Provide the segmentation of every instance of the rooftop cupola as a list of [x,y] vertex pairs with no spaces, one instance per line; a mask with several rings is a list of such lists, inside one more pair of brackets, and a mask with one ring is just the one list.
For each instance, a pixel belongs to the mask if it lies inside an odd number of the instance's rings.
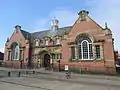
[[54,18],[51,22],[51,30],[55,31],[56,30],[58,29],[58,25],[59,21],[58,20]]
[[86,20],[89,13],[88,11],[84,10],[80,11],[78,14],[80,17],[81,22],[82,21]]

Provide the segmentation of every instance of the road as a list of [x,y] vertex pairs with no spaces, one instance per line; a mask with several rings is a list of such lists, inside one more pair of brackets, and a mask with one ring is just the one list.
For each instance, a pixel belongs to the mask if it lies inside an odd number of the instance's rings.
[[71,79],[66,79],[65,77],[65,73],[52,73],[54,72],[48,73],[48,72],[44,74],[39,74],[41,73],[26,75],[24,74],[20,76],[22,77],[18,77],[16,72],[13,73],[11,77],[7,77],[7,72],[5,71],[0,71],[0,90],[31,90],[120,90],[120,77],[114,76],[95,75],[72,75]]

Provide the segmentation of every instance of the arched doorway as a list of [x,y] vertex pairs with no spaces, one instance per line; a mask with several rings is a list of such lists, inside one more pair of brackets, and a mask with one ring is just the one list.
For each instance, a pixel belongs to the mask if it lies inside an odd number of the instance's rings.
[[50,67],[50,55],[49,54],[45,54],[44,57],[44,67]]

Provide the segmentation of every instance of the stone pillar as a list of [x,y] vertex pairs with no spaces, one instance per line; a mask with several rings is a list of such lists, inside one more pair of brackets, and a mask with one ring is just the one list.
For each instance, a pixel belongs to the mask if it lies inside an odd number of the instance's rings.
[[75,46],[75,59],[78,59],[78,48],[79,47]]
[[95,45],[92,46],[93,52],[93,59],[97,58],[96,57],[96,52]]

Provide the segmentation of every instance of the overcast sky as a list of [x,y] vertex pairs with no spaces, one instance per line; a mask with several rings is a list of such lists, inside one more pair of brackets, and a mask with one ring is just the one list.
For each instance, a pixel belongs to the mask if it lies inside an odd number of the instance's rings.
[[89,11],[89,16],[99,24],[103,27],[104,27],[104,23],[106,22],[108,23],[108,27],[112,30],[114,39],[115,39],[115,50],[119,50],[120,52],[120,37],[119,33],[120,27],[119,23],[120,19],[120,0],[0,0],[0,34],[1,38],[0,47],[0,51],[4,52],[4,47],[7,37],[10,37],[12,34],[14,30],[14,26],[17,24],[22,26],[22,30],[23,29],[30,32],[38,31],[48,29],[50,28],[50,20],[52,20],[55,16],[59,21],[59,26],[62,27],[66,26],[73,25],[78,16],[77,13],[82,10],[84,9],[88,11]]

